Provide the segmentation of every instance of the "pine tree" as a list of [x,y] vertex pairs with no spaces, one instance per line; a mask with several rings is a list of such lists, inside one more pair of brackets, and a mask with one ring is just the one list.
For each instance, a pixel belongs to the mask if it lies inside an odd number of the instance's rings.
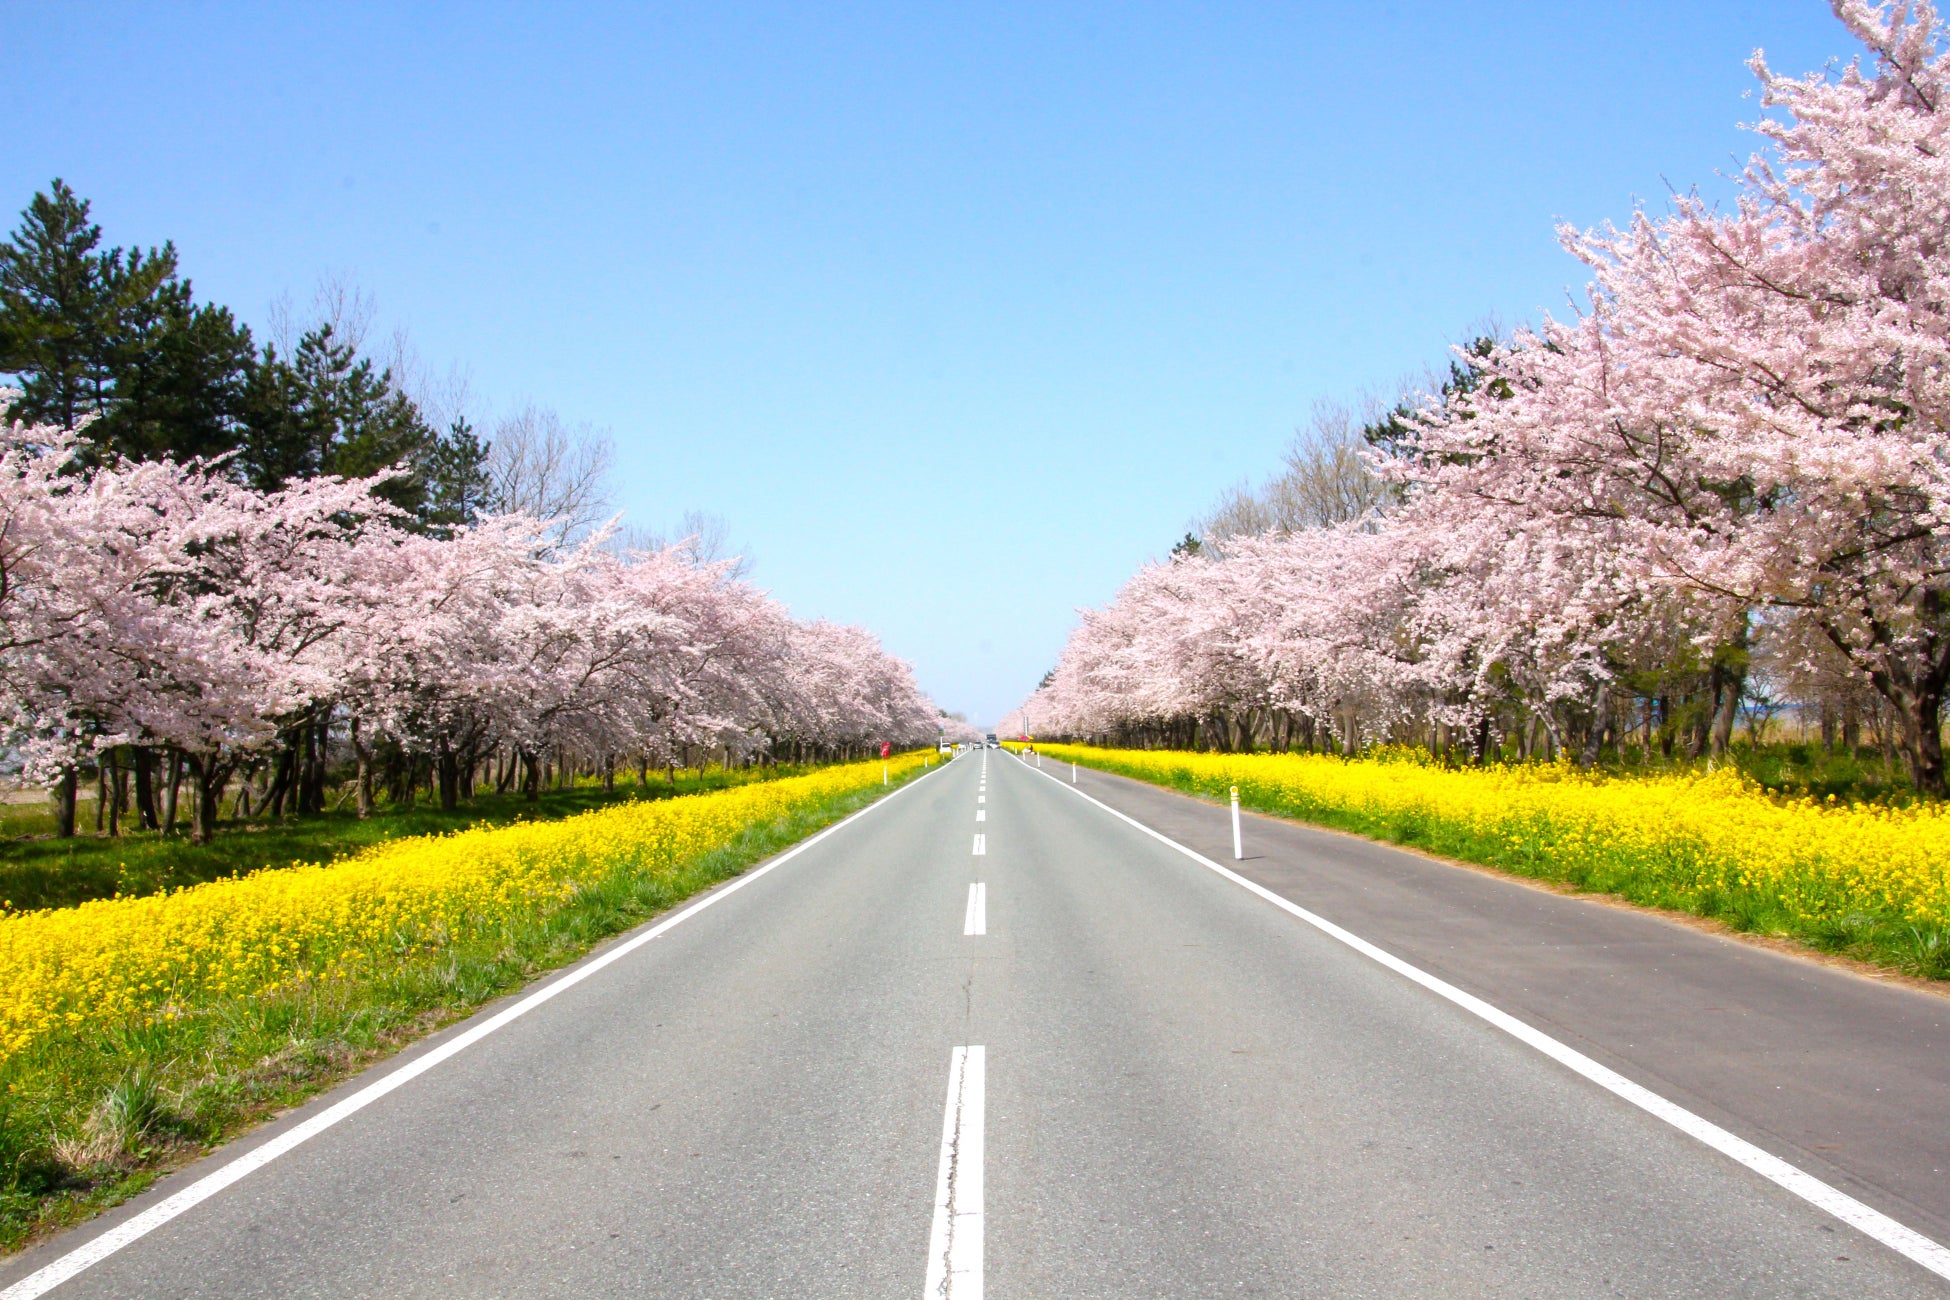
[[115,302],[110,257],[98,251],[101,229],[88,221],[89,205],[57,177],[49,194],[36,193],[11,240],[0,247],[0,368],[19,378],[24,393],[13,409],[16,418],[74,429],[101,408],[103,391],[108,385],[106,352]]
[[390,371],[378,368],[326,323],[305,333],[287,361],[269,346],[252,374],[246,399],[246,429],[239,464],[244,477],[260,490],[275,490],[296,479],[326,474],[358,479],[398,468],[403,471],[380,488],[379,495],[419,518],[428,508],[429,462],[438,440],[411,398],[397,388]]
[[454,419],[447,432],[434,442],[427,457],[428,500],[424,518],[429,526],[443,532],[476,522],[490,507],[492,482],[486,466],[490,446],[478,436],[464,416]]
[[116,400],[91,434],[97,442],[132,459],[214,457],[234,450],[241,441],[245,394],[256,351],[248,328],[238,324],[228,309],[212,304],[197,306],[190,301],[188,282],[178,282],[161,302],[161,308],[126,345],[116,371]]
[[24,393],[11,412],[17,418],[80,429],[102,452],[136,458],[216,456],[235,447],[245,379],[255,353],[249,334],[224,308],[195,304],[191,285],[178,277],[175,247],[100,250],[101,230],[89,220],[90,205],[57,178],[48,194],[36,194],[9,242],[0,245],[0,370],[16,376]]
[[[1411,445],[1422,410],[1422,399],[1405,399],[1377,420],[1362,428],[1362,436],[1368,445],[1388,455],[1404,455]],[[1484,380],[1484,373],[1479,362],[1492,355],[1498,344],[1496,338],[1483,334],[1462,347],[1463,357],[1449,360],[1449,373],[1432,396],[1438,405],[1444,403],[1453,395],[1464,395],[1474,392]],[[1505,386],[1501,380],[1492,380],[1491,391],[1500,396],[1505,395]]]

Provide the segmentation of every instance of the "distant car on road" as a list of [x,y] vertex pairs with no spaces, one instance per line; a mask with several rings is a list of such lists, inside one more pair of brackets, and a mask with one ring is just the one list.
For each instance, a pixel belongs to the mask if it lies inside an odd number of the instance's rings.
[[985,742],[987,748],[999,748],[999,743],[997,737],[994,733],[988,733]]

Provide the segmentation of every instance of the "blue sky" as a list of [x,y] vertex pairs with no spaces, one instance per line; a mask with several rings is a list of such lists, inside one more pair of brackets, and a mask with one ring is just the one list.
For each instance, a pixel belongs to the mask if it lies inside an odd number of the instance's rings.
[[1724,174],[1752,149],[1750,52],[1798,74],[1854,51],[1822,3],[1088,5],[198,6],[8,5],[0,202],[11,213],[57,174],[78,188],[114,243],[175,242],[198,290],[259,326],[280,294],[302,302],[325,273],[356,281],[435,367],[465,367],[483,416],[528,399],[609,428],[619,448],[615,495],[631,520],[666,529],[689,508],[721,514],[756,561],[755,578],[798,611],[871,626],[944,705],[989,721],[1017,701],[1053,661],[1080,605],[1103,603],[1142,560],[1163,552],[1227,483],[1266,471],[1316,398],[1346,398],[1423,368],[1488,314],[1516,322],[1560,306],[1582,277],[1554,243],[1553,223],[1620,219],[1676,186],[1725,193]]

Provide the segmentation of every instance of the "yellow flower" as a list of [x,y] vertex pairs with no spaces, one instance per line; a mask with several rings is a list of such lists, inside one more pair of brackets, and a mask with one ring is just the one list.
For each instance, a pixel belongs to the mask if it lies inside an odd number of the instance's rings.
[[[646,876],[669,875],[703,854],[728,845],[749,826],[769,823],[838,795],[881,785],[881,762],[875,760],[698,795],[624,804],[567,819],[390,841],[330,864],[278,868],[149,896],[98,900],[63,909],[0,913],[0,1059],[18,1053],[50,1033],[124,1021],[169,1003],[171,1019],[198,996],[261,994],[310,978],[340,978],[348,968],[398,960],[400,955],[450,944],[572,900],[583,887],[625,868]],[[892,759],[893,772],[904,776],[923,762],[919,754]]]
[[1592,872],[1657,884],[1678,897],[1701,897],[1731,888],[1756,893],[1809,918],[1839,920],[1859,914],[1925,926],[1950,926],[1950,809],[1938,804],[1907,807],[1852,806],[1827,798],[1771,796],[1735,770],[1644,778],[1611,778],[1562,765],[1447,769],[1402,751],[1354,761],[1323,755],[1236,755],[1099,749],[1043,744],[1045,755],[1162,783],[1207,788],[1237,785],[1250,805],[1306,818],[1356,816],[1386,826],[1411,817],[1438,843],[1445,834],[1483,844],[1492,860],[1501,852],[1579,879]]

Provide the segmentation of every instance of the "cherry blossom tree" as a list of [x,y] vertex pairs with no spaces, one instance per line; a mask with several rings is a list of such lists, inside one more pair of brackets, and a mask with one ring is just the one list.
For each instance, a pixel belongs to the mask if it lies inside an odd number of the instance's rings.
[[283,793],[304,781],[321,793],[335,735],[352,750],[359,811],[371,811],[375,754],[394,754],[410,788],[429,772],[444,806],[454,806],[484,758],[506,753],[535,793],[542,763],[611,776],[619,759],[670,765],[713,754],[728,764],[774,757],[829,758],[886,742],[906,746],[934,740],[940,715],[902,664],[861,629],[795,621],[783,607],[739,577],[737,559],[711,560],[683,542],[652,551],[613,553],[602,532],[565,551],[556,522],[509,514],[433,535],[416,531],[377,493],[387,480],[304,479],[271,493],[237,484],[221,463],[83,462],[75,432],[15,425],[0,431],[0,715],[27,773],[56,787],[65,832],[72,833],[77,771],[123,750],[167,754],[186,768],[194,789],[193,836],[211,834],[226,785],[241,772],[263,776],[264,788],[240,792],[239,805],[283,807]]
[[1767,144],[1737,179],[1738,198],[1724,210],[1684,195],[1662,216],[1640,213],[1623,229],[1561,233],[1593,277],[1584,309],[1469,353],[1473,381],[1399,419],[1376,466],[1397,504],[1377,521],[1224,541],[1224,555],[1145,569],[1108,609],[1087,614],[1032,710],[1080,731],[1195,726],[1208,744],[1237,743],[1211,720],[1242,705],[1335,722],[1341,742],[1460,725],[1486,750],[1492,716],[1527,717],[1560,749],[1575,729],[1588,762],[1614,721],[1620,684],[1687,671],[1705,677],[1711,749],[1724,750],[1759,642],[1778,676],[1816,681],[1844,674],[1877,693],[1897,721],[1916,789],[1946,794],[1940,718],[1950,673],[1950,203],[1950,56],[1933,6],[1837,0],[1836,13],[1870,55],[1835,74],[1789,79],[1755,58],[1766,116],[1753,127]]

